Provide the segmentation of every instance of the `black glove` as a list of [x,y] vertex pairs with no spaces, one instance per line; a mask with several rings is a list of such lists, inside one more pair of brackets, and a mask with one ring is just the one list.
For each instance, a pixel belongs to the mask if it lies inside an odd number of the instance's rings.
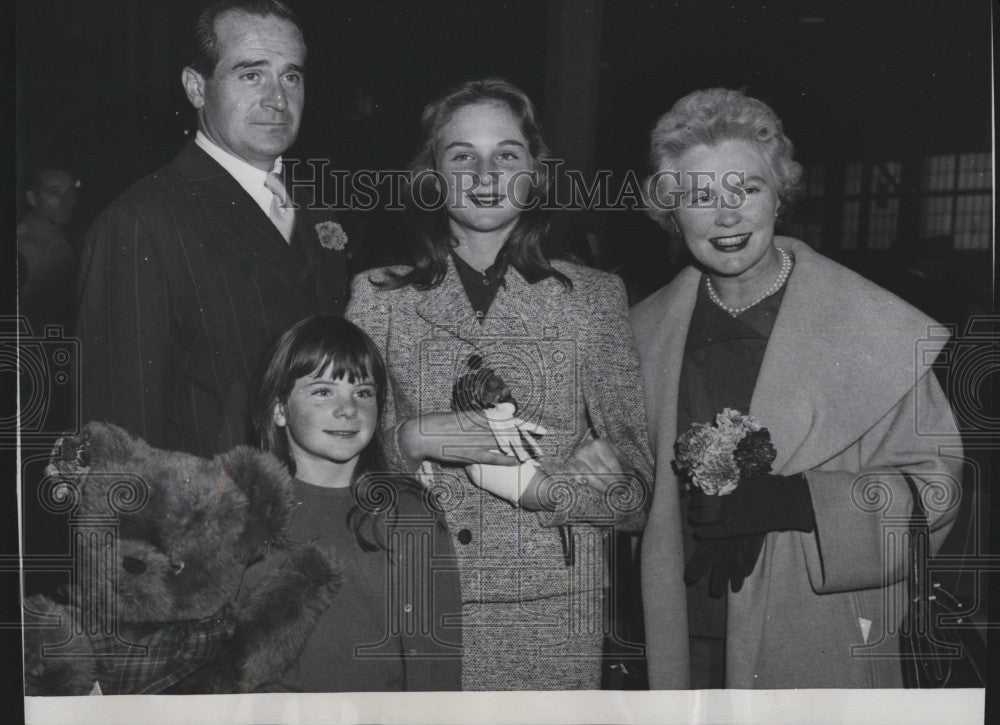
[[743,480],[731,494],[715,497],[704,496],[700,501],[702,506],[697,505],[692,500],[691,519],[697,536],[702,539],[718,539],[790,530],[809,532],[815,529],[815,517],[808,485],[804,475],[784,476],[774,474]]
[[719,539],[707,539],[700,541],[686,566],[684,578],[686,584],[690,585],[700,581],[710,570],[709,595],[714,598],[722,597],[728,584],[732,592],[739,592],[743,585],[745,578],[753,572],[765,539],[765,535],[757,535]]

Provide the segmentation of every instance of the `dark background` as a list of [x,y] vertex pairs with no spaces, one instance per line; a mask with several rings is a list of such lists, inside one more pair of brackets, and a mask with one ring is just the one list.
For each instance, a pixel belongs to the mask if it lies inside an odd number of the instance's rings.
[[[737,0],[593,0],[429,2],[290,1],[302,20],[309,49],[306,111],[300,136],[288,157],[331,159],[334,168],[400,168],[414,151],[420,108],[443,89],[472,78],[499,74],[522,87],[539,105],[553,150],[584,169],[611,169],[619,180],[629,170],[644,174],[649,127],[681,96],[695,89],[716,86],[741,88],[773,105],[805,166],[825,166],[829,179],[843,178],[845,164],[900,161],[906,170],[897,187],[903,202],[898,231],[888,249],[837,248],[840,201],[833,183],[828,199],[793,213],[786,223],[819,222],[823,235],[807,242],[906,297],[961,333],[969,317],[992,309],[992,251],[957,251],[949,238],[922,240],[917,219],[920,163],[926,156],[991,151],[991,24],[989,0]],[[180,86],[180,71],[189,58],[188,39],[200,1],[145,2],[126,0],[22,0],[16,8],[16,116],[18,212],[23,213],[22,185],[29,168],[50,163],[70,165],[83,182],[77,213],[69,232],[77,245],[96,214],[126,187],[171,159],[196,130],[195,119]],[[588,261],[623,275],[633,302],[668,281],[684,261],[682,252],[668,247],[660,230],[639,212],[590,212],[563,225],[569,247],[577,250],[588,233],[597,244]],[[361,227],[358,265],[378,263],[400,232],[397,218],[376,212]],[[969,552],[986,546],[987,528],[966,528],[953,535],[952,547]],[[916,266],[933,272],[915,289],[901,272]],[[979,394],[986,407],[991,405],[994,375],[986,375]],[[981,483],[989,483],[989,448],[970,453],[987,467]],[[987,511],[983,494],[968,505]]]

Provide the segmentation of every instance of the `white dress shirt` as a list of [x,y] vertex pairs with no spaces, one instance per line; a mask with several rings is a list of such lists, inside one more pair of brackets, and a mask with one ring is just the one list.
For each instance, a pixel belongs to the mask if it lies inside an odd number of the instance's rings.
[[[266,188],[264,182],[268,172],[258,169],[244,160],[229,153],[217,145],[198,129],[195,138],[195,143],[224,168],[254,200],[269,219],[272,202],[274,195],[270,190]],[[283,167],[281,157],[277,158],[271,171],[281,175]]]

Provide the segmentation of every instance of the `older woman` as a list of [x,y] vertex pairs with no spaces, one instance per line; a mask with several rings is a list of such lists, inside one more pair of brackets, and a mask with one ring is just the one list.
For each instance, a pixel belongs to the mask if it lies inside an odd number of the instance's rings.
[[680,237],[695,260],[675,280],[633,309],[633,324],[640,350],[650,432],[657,460],[654,501],[644,536],[642,570],[651,686],[657,688],[680,655],[658,636],[663,624],[679,616],[661,604],[682,583],[668,575],[679,542],[671,523],[672,502],[680,483],[671,464],[678,435],[728,408],[753,415],[770,431],[777,454],[772,473],[741,481],[734,492],[716,499],[719,511],[705,523],[702,494],[687,495],[693,523],[684,532],[692,683],[694,687],[769,688],[798,687],[900,687],[897,627],[902,617],[907,554],[883,545],[886,516],[911,514],[914,490],[940,485],[953,504],[929,511],[932,549],[941,543],[957,511],[959,462],[954,448],[946,459],[937,451],[941,440],[918,435],[920,430],[957,431],[949,406],[933,375],[916,371],[916,342],[926,337],[931,320],[889,293],[793,239],[774,236],[775,218],[794,195],[802,175],[779,119],[767,105],[736,91],[712,88],[687,95],[657,122],[652,133],[650,193],[654,218],[670,233]]

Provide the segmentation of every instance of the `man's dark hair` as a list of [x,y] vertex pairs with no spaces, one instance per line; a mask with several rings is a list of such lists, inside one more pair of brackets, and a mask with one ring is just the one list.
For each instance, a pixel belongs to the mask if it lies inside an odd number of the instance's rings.
[[226,12],[240,12],[261,17],[273,16],[287,20],[293,24],[303,36],[302,29],[294,12],[289,6],[279,0],[216,0],[205,7],[199,14],[195,27],[192,40],[192,59],[189,66],[206,78],[212,75],[219,61],[218,38],[215,25],[218,18]]

